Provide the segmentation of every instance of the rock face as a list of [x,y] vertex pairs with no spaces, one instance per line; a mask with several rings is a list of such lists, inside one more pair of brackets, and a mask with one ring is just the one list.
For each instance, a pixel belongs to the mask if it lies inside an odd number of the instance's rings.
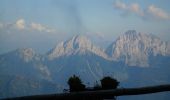
[[53,59],[63,56],[75,55],[76,54],[85,55],[89,52],[93,53],[106,59],[108,58],[103,49],[102,49],[98,47],[93,45],[89,39],[87,39],[87,37],[79,35],[77,36],[75,36],[71,39],[65,42],[62,42],[60,43],[54,48],[49,52],[47,53],[49,58],[49,59]]
[[16,55],[17,55],[26,62],[29,62],[35,60],[40,60],[40,55],[39,55],[31,48],[22,48],[24,49],[19,49],[16,51]]
[[169,56],[170,52],[169,51],[169,44],[166,42],[161,41],[158,37],[155,36],[150,34],[138,33],[134,30],[130,30],[126,32],[123,34],[114,42],[106,49],[106,53],[111,56],[112,60],[117,61],[124,61],[127,65],[132,66],[136,66],[145,67],[149,66],[149,58],[151,57],[155,57],[159,55],[164,56]]

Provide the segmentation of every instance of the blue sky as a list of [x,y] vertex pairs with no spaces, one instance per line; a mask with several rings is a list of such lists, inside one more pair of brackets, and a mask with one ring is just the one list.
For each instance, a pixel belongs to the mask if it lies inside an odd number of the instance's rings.
[[90,34],[90,36],[97,36],[109,41],[114,41],[114,39],[124,32],[128,30],[134,29],[139,32],[150,33],[155,34],[164,40],[169,40],[170,34],[170,0],[108,0],[0,0],[0,54],[6,52],[19,48],[28,47],[34,48],[40,52],[44,52],[52,48],[55,44],[72,36],[78,34]]

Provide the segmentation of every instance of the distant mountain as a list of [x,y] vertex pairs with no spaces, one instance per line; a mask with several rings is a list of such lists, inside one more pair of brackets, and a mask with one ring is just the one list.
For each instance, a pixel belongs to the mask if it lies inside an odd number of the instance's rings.
[[91,41],[84,36],[79,35],[81,36],[76,36],[65,42],[62,42],[57,45],[57,46],[47,53],[48,60],[46,64],[54,75],[53,78],[56,80],[63,80],[62,84],[67,84],[68,77],[69,77],[74,74],[78,75],[84,80],[86,80],[86,85],[87,83],[92,86],[93,86],[95,82],[100,80],[103,76],[109,73],[113,73],[111,74],[112,76],[114,72],[114,74],[118,79],[122,80],[126,77],[126,73],[122,72],[124,71],[122,67],[123,66],[119,67],[118,66],[123,64],[119,62],[112,62],[106,54],[103,49],[100,48],[91,43]]
[[111,56],[111,58],[115,61],[122,61],[129,66],[135,66],[146,67],[150,66],[149,63],[150,57],[155,57],[159,55],[160,56],[170,56],[170,47],[168,43],[168,42],[161,41],[159,38],[151,34],[149,34],[139,33],[134,30],[130,30],[126,32],[123,34],[114,42],[106,49],[106,53]]
[[92,44],[90,40],[86,37],[81,35],[76,35],[78,36],[75,36],[69,40],[68,41],[59,43],[58,45],[49,52],[47,54],[49,58],[50,59],[54,59],[58,57],[73,55],[79,54],[81,55],[85,55],[90,52],[102,57],[103,58],[107,59],[108,58],[103,49],[100,48]]
[[[59,43],[52,49],[45,54],[41,55],[37,53],[31,48],[18,49],[8,53],[0,55],[0,87],[0,92],[4,91],[3,94],[0,94],[0,97],[10,97],[28,95],[37,94],[62,92],[62,90],[68,88],[67,81],[69,77],[75,74],[78,75],[87,86],[93,86],[103,77],[108,75],[114,77],[120,81],[124,86],[137,86],[144,85],[165,83],[170,82],[169,77],[170,75],[168,71],[170,70],[170,43],[162,41],[157,37],[153,35],[149,34],[139,33],[134,30],[131,30],[124,33],[105,50],[95,45],[85,36],[79,35],[75,36],[68,40],[64,42]],[[130,66],[136,66],[134,67],[128,67]],[[149,76],[146,79],[146,75]],[[15,88],[20,87],[21,88]]]
[[61,91],[59,86],[55,83],[52,82],[51,75],[50,71],[49,71],[47,66],[42,63],[44,57],[36,53],[33,49],[29,48],[25,48],[23,49],[18,49],[14,51],[4,54],[0,56],[0,89],[1,95],[0,93],[0,98],[13,97],[20,96],[38,94],[51,93],[58,92],[59,90]]
[[1,74],[18,75],[24,76],[27,77],[32,77],[40,79],[46,79],[50,80],[50,72],[48,70],[47,66],[43,65],[42,60],[43,60],[43,56],[42,56],[38,54],[31,48],[26,48],[22,49],[18,49],[14,51],[4,54],[0,56],[0,63],[1,67],[0,65],[1,71],[0,69]]

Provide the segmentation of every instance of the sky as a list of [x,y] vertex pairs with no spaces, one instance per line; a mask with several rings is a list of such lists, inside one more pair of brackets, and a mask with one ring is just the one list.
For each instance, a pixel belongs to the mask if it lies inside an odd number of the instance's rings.
[[93,37],[99,37],[99,40],[108,41],[113,41],[120,35],[128,30],[136,30],[137,32],[141,32],[150,34],[151,33],[156,35],[162,39],[166,41],[170,41],[170,5],[170,0],[0,0],[0,54],[2,54],[14,50],[18,48],[33,48],[37,51],[43,53],[54,47],[58,42],[65,40],[75,35],[81,34],[86,35]]

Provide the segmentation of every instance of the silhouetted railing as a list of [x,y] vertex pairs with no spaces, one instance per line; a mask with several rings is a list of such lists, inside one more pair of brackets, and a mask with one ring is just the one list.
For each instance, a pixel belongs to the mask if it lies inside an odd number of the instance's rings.
[[133,95],[139,95],[153,93],[161,92],[170,91],[170,84],[165,85],[151,86],[146,87],[134,88],[124,88],[111,90],[107,90],[91,91],[78,92],[68,93],[57,94],[45,95],[29,96],[13,98],[7,99],[10,100],[101,100],[105,98],[111,98],[115,96]]

